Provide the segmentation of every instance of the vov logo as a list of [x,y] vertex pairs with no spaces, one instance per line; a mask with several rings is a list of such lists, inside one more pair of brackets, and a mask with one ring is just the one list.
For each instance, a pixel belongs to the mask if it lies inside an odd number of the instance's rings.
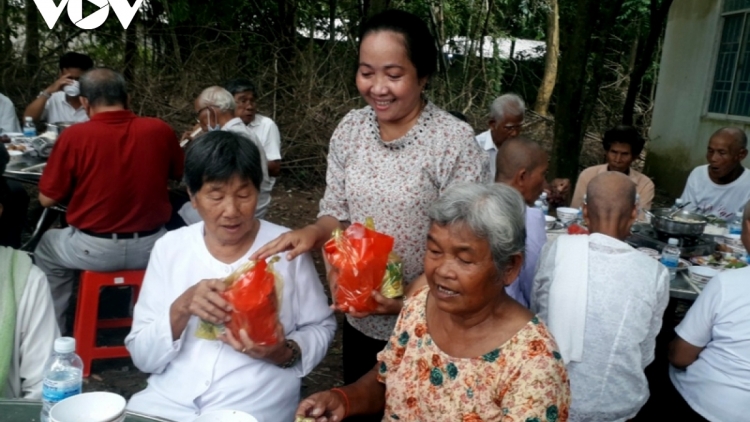
[[53,0],[33,0],[49,28],[52,29],[61,15],[63,8],[67,7],[68,16],[75,25],[80,28],[86,30],[95,29],[102,25],[108,17],[110,5],[125,30],[129,25],[143,2],[143,0],[135,0],[135,3],[131,6],[128,0],[86,0],[100,8],[87,17],[83,18],[83,0],[61,0],[57,6]]

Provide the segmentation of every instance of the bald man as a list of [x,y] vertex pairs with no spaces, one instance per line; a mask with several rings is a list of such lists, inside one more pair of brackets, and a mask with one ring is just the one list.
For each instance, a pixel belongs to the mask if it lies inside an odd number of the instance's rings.
[[748,153],[748,145],[746,133],[741,129],[733,127],[725,127],[715,132],[711,137],[708,144],[706,158],[708,164],[695,168],[691,173],[688,179],[682,197],[683,203],[690,202],[687,208],[708,215],[712,215],[727,221],[735,217],[750,198],[750,172],[742,164]]
[[591,235],[563,235],[544,247],[532,290],[532,310],[545,320],[558,345],[570,377],[572,399],[568,421],[625,421],[635,417],[650,395],[644,370],[654,359],[655,339],[661,327],[662,317],[669,298],[669,273],[663,265],[624,242],[637,213],[635,201],[636,186],[624,173],[606,172],[594,177],[587,187],[587,201],[584,205],[584,218]]
[[497,160],[497,170],[495,182],[506,184],[516,189],[522,196],[527,205],[526,212],[526,241],[524,265],[518,278],[510,285],[506,287],[506,292],[517,301],[528,308],[530,304],[531,288],[538,258],[547,239],[546,235],[544,215],[541,210],[533,207],[534,201],[540,196],[545,184],[545,178],[548,166],[548,155],[538,143],[523,137],[517,137],[505,141],[498,151]]

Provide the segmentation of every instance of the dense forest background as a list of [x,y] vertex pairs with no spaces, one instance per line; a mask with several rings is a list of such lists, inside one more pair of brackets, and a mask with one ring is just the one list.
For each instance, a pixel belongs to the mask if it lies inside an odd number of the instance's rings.
[[[438,74],[431,82],[428,96],[441,107],[465,113],[477,130],[484,130],[489,103],[500,94],[514,91],[525,98],[535,117],[553,124],[553,174],[570,177],[577,175],[584,136],[594,136],[619,122],[632,123],[647,133],[653,103],[661,41],[671,0],[224,0],[145,0],[129,27],[125,30],[111,10],[109,19],[97,30],[81,30],[73,24],[65,10],[55,26],[50,30],[32,0],[0,0],[0,91],[11,98],[19,111],[57,77],[57,59],[66,50],[89,53],[97,63],[123,71],[129,81],[133,108],[139,114],[157,116],[169,122],[179,132],[192,125],[192,101],[203,88],[239,76],[251,78],[259,88],[261,113],[275,118],[282,132],[285,171],[303,181],[319,181],[324,175],[327,144],[334,127],[347,111],[363,105],[354,85],[359,27],[368,17],[387,8],[399,8],[418,14],[430,25],[441,51]],[[526,40],[540,41],[535,50],[515,48]],[[92,3],[84,2],[84,17],[97,9]]]

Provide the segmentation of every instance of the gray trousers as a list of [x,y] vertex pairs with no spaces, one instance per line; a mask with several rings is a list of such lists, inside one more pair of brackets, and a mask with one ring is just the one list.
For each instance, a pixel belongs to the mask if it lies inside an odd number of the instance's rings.
[[65,333],[65,314],[72,294],[77,271],[84,270],[106,272],[124,270],[145,269],[155,242],[166,233],[165,229],[147,237],[128,239],[101,238],[90,236],[73,227],[50,230],[44,234],[35,250],[35,263],[46,275],[49,283],[57,321],[61,332]]

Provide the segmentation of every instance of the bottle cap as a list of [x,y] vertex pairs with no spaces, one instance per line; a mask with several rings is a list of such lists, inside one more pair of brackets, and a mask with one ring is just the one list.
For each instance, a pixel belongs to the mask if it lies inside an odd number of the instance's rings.
[[75,351],[76,341],[73,337],[62,337],[55,340],[54,345],[54,351],[57,353],[70,353]]
[[546,192],[542,192],[540,198],[545,199],[547,198],[547,194]]
[[675,198],[675,204],[680,205],[684,202],[683,201],[681,198],[677,198],[676,200]]
[[542,205],[542,201],[538,200],[534,202],[534,206],[537,208],[541,208],[543,204]]
[[24,119],[24,121],[29,122],[29,121],[33,121],[32,117],[30,116],[26,116]]
[[679,240],[675,238],[669,238],[668,243],[670,245],[676,246],[679,245]]

